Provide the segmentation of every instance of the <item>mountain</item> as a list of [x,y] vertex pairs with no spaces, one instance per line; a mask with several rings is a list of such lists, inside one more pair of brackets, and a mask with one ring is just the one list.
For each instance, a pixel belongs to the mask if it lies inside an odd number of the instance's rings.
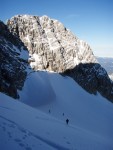
[[[39,16],[21,15],[17,15],[8,20],[7,25],[0,21],[0,93],[0,149],[5,150],[9,149],[16,150],[56,150],[54,149],[63,150],[113,150],[113,105],[113,83],[110,79],[106,71],[97,61],[90,47],[87,43],[80,40],[75,36],[59,22],[46,16],[38,17]],[[69,119],[69,124],[66,124],[66,119]]]
[[18,15],[13,17],[7,22],[7,24],[9,29],[12,33],[20,38],[27,47],[31,57],[29,60],[31,67],[35,69],[36,70],[45,70],[49,71],[62,72],[68,69],[72,69],[77,65],[80,63],[95,63],[97,62],[89,45],[85,42],[81,40],[80,40],[75,36],[61,23],[57,20],[51,19],[47,16],[37,17],[39,16],[23,15]]
[[105,68],[110,78],[113,80],[113,58],[105,57],[97,57],[98,62],[102,65],[103,68]]
[[57,72],[62,74],[63,75],[67,75],[71,77],[80,85],[91,94],[95,94],[98,92],[111,101],[113,101],[113,84],[109,78],[107,72],[102,68],[100,64],[98,64],[96,59],[89,45],[85,42],[81,40],[80,40],[69,31],[63,24],[56,20],[52,19],[51,19],[47,16],[37,17],[39,16],[23,15],[17,15],[8,20],[7,23],[8,28],[13,35],[21,39],[22,42],[24,43],[28,50],[30,55],[29,62],[30,66],[35,70],[43,70]]

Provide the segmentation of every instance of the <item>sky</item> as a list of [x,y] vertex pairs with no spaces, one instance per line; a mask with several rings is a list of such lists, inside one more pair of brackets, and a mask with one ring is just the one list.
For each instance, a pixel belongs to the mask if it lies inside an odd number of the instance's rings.
[[46,15],[54,19],[56,19],[63,23],[65,27],[66,27],[72,31],[77,37],[85,41],[89,44],[93,51],[94,55],[98,56],[107,57],[113,57],[113,0],[1,0],[0,3],[0,20],[6,22],[6,20],[11,18],[13,16],[19,14],[26,14],[42,16],[42,15]]

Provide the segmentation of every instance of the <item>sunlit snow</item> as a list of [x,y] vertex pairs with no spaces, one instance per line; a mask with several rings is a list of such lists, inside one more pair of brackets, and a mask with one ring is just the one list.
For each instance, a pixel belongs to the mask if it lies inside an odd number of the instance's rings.
[[[3,150],[13,149],[16,150],[53,150],[57,149],[60,150],[113,150],[113,105],[108,101],[104,98],[99,95],[92,95],[83,90],[76,82],[72,79],[68,77],[63,77],[60,75],[55,73],[39,72],[33,72],[28,75],[26,80],[22,91],[20,91],[20,97],[19,101],[11,98],[1,93],[0,94],[0,149]],[[69,125],[66,124],[67,117],[69,120]]]

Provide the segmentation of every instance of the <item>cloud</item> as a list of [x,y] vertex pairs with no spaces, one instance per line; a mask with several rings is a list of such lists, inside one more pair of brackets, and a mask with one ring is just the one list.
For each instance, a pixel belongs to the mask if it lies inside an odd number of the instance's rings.
[[72,19],[77,18],[81,15],[75,14],[70,14],[65,17],[68,19]]

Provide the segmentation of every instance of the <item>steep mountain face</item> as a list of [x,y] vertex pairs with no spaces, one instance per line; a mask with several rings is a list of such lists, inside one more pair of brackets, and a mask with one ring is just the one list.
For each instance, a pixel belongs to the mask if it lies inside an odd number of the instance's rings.
[[90,93],[93,94],[97,94],[98,91],[100,94],[108,99],[113,102],[113,83],[110,79],[107,73],[104,68],[102,68],[100,64],[96,63],[91,63],[89,64],[80,64],[73,69],[65,71],[65,74],[70,76],[76,80],[74,81],[76,81],[86,90]]
[[82,63],[88,63],[92,62],[95,63],[96,61],[91,49],[87,43],[80,40],[76,37],[59,22],[59,21],[48,18],[50,17],[44,16],[40,17],[36,16],[24,15],[19,15],[10,19],[7,23],[9,29],[13,34],[18,36],[24,42],[28,49],[31,57],[29,60],[30,61],[30,65],[36,70],[45,70],[58,72],[62,72],[68,69],[72,69],[73,68],[81,62]]
[[18,89],[21,90],[24,84],[25,79],[27,74],[25,70],[26,69],[27,61],[27,60],[22,58],[21,51],[21,50],[24,51],[25,47],[23,43],[22,43],[20,39],[10,33],[6,25],[4,25],[4,23],[0,21],[0,92],[3,92],[15,98],[18,98],[19,96],[17,91]]
[[98,64],[96,59],[90,47],[87,43],[80,40],[75,36],[58,21],[50,18],[46,16],[38,17],[39,16],[21,15],[17,15],[8,20],[7,25],[9,29],[12,34],[17,36],[21,39],[28,49],[30,55],[29,62],[32,68],[36,70],[44,70],[57,72],[62,74],[65,75],[65,74],[70,76],[79,84],[86,90],[92,94],[97,94],[95,93],[99,92],[105,97],[111,101],[113,101],[113,84],[109,78],[106,71],[102,68],[100,64]]

